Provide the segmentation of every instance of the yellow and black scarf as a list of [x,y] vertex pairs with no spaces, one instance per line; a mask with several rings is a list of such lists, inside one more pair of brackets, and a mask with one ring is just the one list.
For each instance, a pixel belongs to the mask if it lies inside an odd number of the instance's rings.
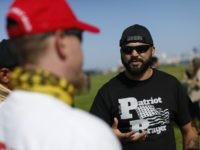
[[70,105],[73,105],[73,101],[74,93],[75,90],[73,85],[71,84],[66,80],[58,77],[52,74],[47,71],[41,70],[27,70],[17,67],[12,73],[11,75],[12,87],[14,87],[14,89],[19,89],[28,91],[39,92],[54,96],[55,97]]
[[4,101],[4,100],[8,95],[10,92],[10,90],[6,87],[4,85],[0,84],[0,102],[3,101]]

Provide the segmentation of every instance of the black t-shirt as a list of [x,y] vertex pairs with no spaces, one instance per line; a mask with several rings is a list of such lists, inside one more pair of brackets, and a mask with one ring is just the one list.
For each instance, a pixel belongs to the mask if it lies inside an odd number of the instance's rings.
[[122,142],[123,148],[125,150],[138,150],[136,149],[145,150],[176,150],[175,139],[173,129],[173,122],[176,122],[179,126],[183,126],[191,120],[189,115],[188,108],[188,102],[189,98],[176,78],[166,73],[157,70],[153,70],[153,75],[149,79],[142,81],[137,81],[131,80],[126,77],[124,72],[118,75],[112,79],[101,88],[95,98],[90,112],[101,118],[107,122],[112,127],[114,117],[117,117],[119,121],[118,127],[121,132],[127,132],[133,130],[140,131],[148,127],[147,131],[148,133],[148,138],[144,141],[134,142]]

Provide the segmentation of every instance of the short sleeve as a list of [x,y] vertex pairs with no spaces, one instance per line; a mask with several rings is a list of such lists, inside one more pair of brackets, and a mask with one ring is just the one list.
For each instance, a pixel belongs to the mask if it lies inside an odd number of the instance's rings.
[[107,94],[106,95],[106,91],[105,87],[103,88],[101,88],[98,92],[95,98],[94,99],[93,103],[91,107],[90,112],[96,116],[102,119],[111,126],[113,122],[113,117],[111,113],[111,102]]
[[191,119],[189,111],[189,101],[191,101],[185,90],[184,91],[183,87],[179,82],[177,85],[177,109],[176,118],[176,122],[179,126],[183,126],[189,122],[191,121]]

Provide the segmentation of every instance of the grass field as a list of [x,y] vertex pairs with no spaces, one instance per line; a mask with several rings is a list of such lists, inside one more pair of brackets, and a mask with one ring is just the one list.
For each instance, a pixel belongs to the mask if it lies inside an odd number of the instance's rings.
[[[110,73],[112,74],[100,75],[95,75],[91,76],[91,89],[89,92],[85,92],[82,94],[78,96],[76,96],[75,101],[75,106],[84,110],[88,111],[90,108],[95,95],[100,87],[106,82],[114,76],[117,74],[113,73]],[[183,76],[184,68],[184,66],[163,66],[159,69],[173,75],[179,79],[180,80],[182,80]],[[176,127],[174,128],[175,132],[177,146],[177,150],[181,150],[182,148],[182,141],[179,129]]]

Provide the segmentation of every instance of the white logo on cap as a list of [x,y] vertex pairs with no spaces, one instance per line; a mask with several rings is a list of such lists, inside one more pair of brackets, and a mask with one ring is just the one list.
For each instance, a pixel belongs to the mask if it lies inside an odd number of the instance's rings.
[[26,31],[29,32],[32,30],[32,27],[28,17],[26,16],[25,12],[23,12],[20,8],[16,7],[12,7],[14,8],[11,8],[10,13],[14,13],[16,15],[20,17]]
[[143,41],[143,37],[141,36],[128,36],[127,39],[127,41]]

